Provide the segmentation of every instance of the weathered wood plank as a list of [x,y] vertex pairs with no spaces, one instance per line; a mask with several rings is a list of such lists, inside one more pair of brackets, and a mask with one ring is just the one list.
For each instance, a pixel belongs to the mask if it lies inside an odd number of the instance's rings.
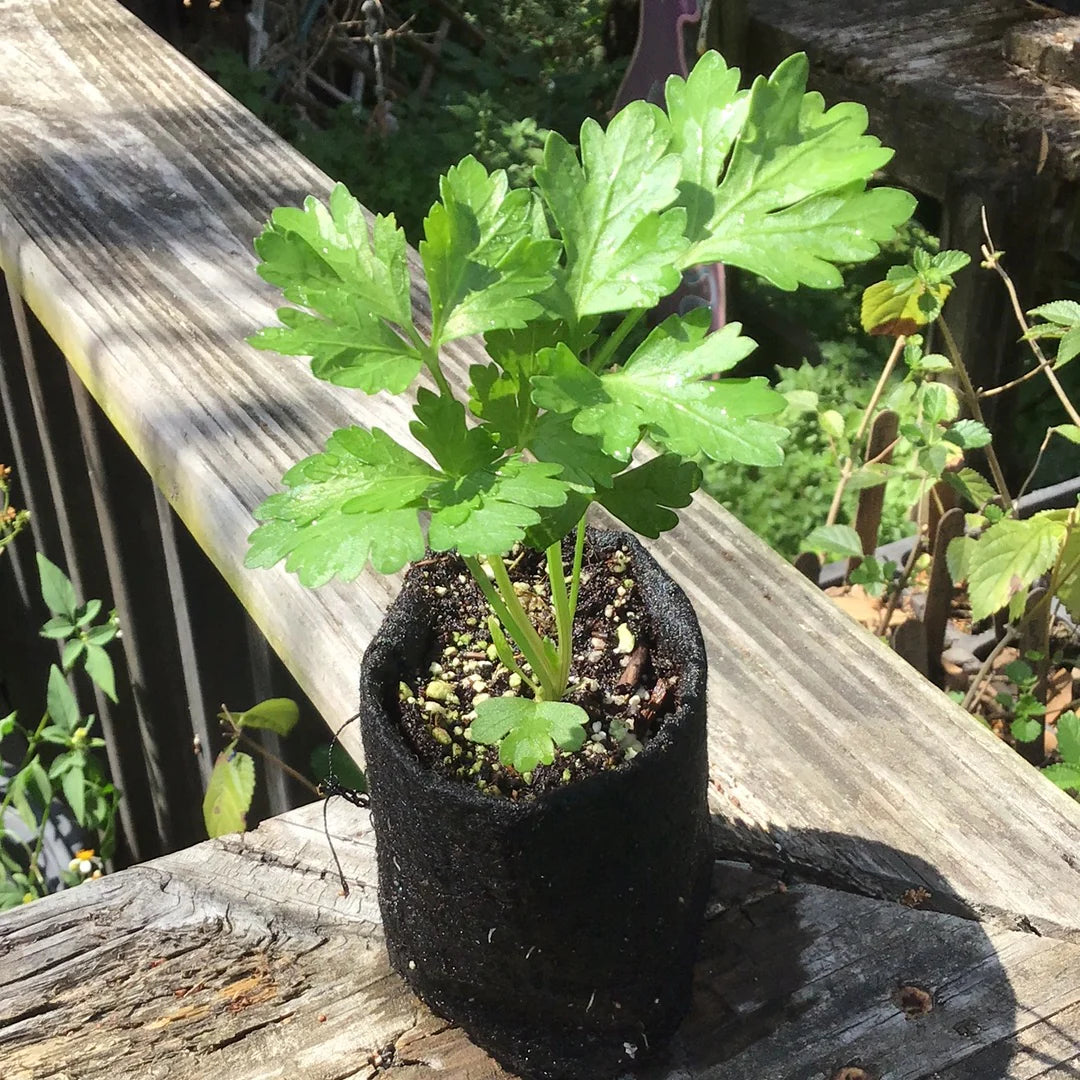
[[[261,1080],[298,1075],[308,1080],[376,1076],[375,1053],[406,1080],[500,1080],[506,1075],[462,1034],[429,1014],[388,969],[376,905],[373,849],[367,813],[338,802],[329,817],[352,892],[341,896],[317,804],[265,823],[254,833],[212,841],[0,916],[0,1045],[5,1079],[138,1077]],[[852,1061],[889,1080],[970,1075],[989,1079],[1069,1074],[1056,1068],[1072,1058],[1080,1025],[1080,946],[1026,933],[985,930],[972,921],[806,884],[788,884],[739,864],[719,863],[697,979],[694,1008],[669,1057],[645,1072],[653,1080],[791,1080],[795,1077],[824,1080]]]
[[[314,381],[300,363],[252,351],[241,340],[270,317],[274,296],[254,275],[249,240],[273,205],[327,189],[328,180],[110,0],[89,0],[77,5],[40,0],[0,0],[0,261],[92,393],[332,726],[352,713],[359,656],[398,582],[368,575],[355,585],[305,592],[283,571],[245,572],[241,564],[253,506],[274,488],[282,471],[344,422],[374,423],[405,437],[408,414],[403,401],[347,393]],[[1007,923],[1077,934],[1079,809],[833,607],[710,499],[703,496],[654,550],[689,591],[700,613],[712,661],[710,737],[717,843],[723,851],[770,856],[872,893],[896,897],[913,885],[926,885],[936,906],[998,915]],[[470,342],[451,349],[451,365],[460,375],[473,353]],[[941,761],[942,746],[953,746],[954,760]]]
[[[1019,32],[1045,18],[1046,10],[1014,0],[976,0],[958,5],[947,0],[851,0],[841,6],[825,0],[745,0],[747,61],[753,70],[768,70],[787,53],[805,48],[813,64],[813,82],[832,100],[854,96],[869,106],[874,130],[888,145],[902,149],[889,168],[903,183],[943,200],[954,177],[1021,169],[1032,175],[1042,169],[1072,183],[1080,177],[1080,91],[1070,87],[1052,87],[1005,60],[1003,42],[1006,34]],[[1045,161],[1041,162],[1043,133],[1047,140]]]

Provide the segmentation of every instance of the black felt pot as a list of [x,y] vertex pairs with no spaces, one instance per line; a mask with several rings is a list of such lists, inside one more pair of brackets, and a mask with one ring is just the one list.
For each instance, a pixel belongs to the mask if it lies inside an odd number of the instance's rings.
[[621,767],[520,803],[484,796],[473,787],[432,773],[417,760],[397,723],[398,686],[427,654],[433,633],[417,577],[410,575],[362,661],[361,721],[377,853],[380,903],[391,964],[434,1011],[458,1024],[505,1066],[531,1080],[602,1080],[625,1072],[670,1038],[689,1007],[692,971],[707,895],[711,859],[708,838],[705,690],[706,660],[699,625],[687,598],[630,534],[590,531],[590,542],[605,552],[620,547],[631,555],[634,576],[656,629],[656,650],[678,660],[680,704],[641,753]]

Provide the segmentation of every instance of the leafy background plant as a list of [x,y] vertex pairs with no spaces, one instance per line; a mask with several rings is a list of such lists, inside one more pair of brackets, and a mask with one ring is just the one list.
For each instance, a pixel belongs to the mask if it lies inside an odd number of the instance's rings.
[[[116,701],[114,672],[107,650],[119,632],[115,612],[103,613],[101,600],[92,599],[80,604],[71,582],[59,567],[37,554],[41,596],[51,615],[40,631],[43,636],[63,643],[61,662],[50,667],[43,714],[35,726],[13,713],[0,719],[0,740],[5,748],[0,789],[0,910],[31,900],[48,893],[51,885],[43,870],[42,851],[54,804],[62,805],[92,842],[60,876],[62,884],[74,885],[88,876],[98,876],[115,849],[117,808],[120,795],[107,776],[99,754],[105,742],[93,734],[96,717],[82,714],[68,678],[81,673],[93,681],[110,700]],[[9,759],[7,747],[20,749]]]

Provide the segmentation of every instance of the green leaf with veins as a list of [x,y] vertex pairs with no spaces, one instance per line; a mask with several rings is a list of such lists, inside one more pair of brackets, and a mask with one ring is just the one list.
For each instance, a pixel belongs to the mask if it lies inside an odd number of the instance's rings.
[[972,419],[961,419],[952,424],[943,434],[944,439],[964,449],[980,448],[990,444],[992,437],[988,427]]
[[283,326],[264,329],[248,340],[256,347],[291,355],[312,357],[312,370],[319,378],[372,393],[382,389],[401,393],[417,375],[423,363],[418,350],[395,331],[391,324],[401,327],[405,335],[414,334],[405,236],[392,217],[375,217],[370,228],[358,202],[339,183],[331,193],[329,209],[313,197],[306,198],[303,209],[279,207],[254,245],[262,260],[257,270],[264,279],[282,288],[285,298],[307,310],[284,308],[277,312]]
[[290,490],[272,495],[257,508],[254,516],[264,523],[251,534],[245,566],[268,567],[285,558],[287,569],[298,573],[303,584],[314,588],[336,576],[348,582],[361,572],[369,558],[377,572],[394,572],[423,553],[424,546],[417,513],[424,504],[425,492],[441,475],[424,461],[398,445],[384,431],[350,427],[333,433],[324,452],[305,459],[286,473],[283,481]]
[[635,532],[654,538],[678,524],[678,516],[673,510],[690,505],[693,493],[700,485],[702,477],[701,470],[695,462],[682,460],[678,455],[666,454],[652,459],[644,464],[627,470],[615,477],[611,488],[599,491],[596,500]]
[[571,752],[580,749],[585,740],[588,715],[580,706],[565,702],[554,702],[514,697],[499,697],[480,702],[476,708],[477,716],[466,733],[472,741],[486,745],[499,744],[499,757],[502,764],[511,766],[520,773],[532,772],[539,764],[553,764],[555,748]]
[[1058,749],[1064,761],[1080,766],[1080,716],[1075,712],[1071,710],[1060,714],[1057,723]]
[[702,453],[718,461],[736,460],[746,464],[777,465],[784,459],[779,444],[787,430],[755,419],[782,411],[786,401],[762,379],[702,381],[706,376],[728,370],[755,348],[753,341],[740,336],[741,326],[733,322],[714,334],[708,334],[709,311],[701,308],[684,317],[674,315],[652,331],[621,369],[601,376],[593,374],[562,346],[547,353],[552,374],[535,377],[533,400],[542,407],[572,414],[575,431],[599,436],[605,453],[627,462],[646,425],[659,443],[686,458]]
[[[470,369],[470,410],[492,428],[501,449],[520,448],[528,443],[538,410],[531,400],[531,377],[546,370],[538,354],[568,337],[569,329],[562,321],[537,321],[522,329],[493,331],[484,336],[486,349],[495,364],[473,365]],[[587,347],[596,337],[590,332],[580,337]]]
[[418,375],[423,365],[419,352],[400,337],[385,321],[366,311],[355,301],[342,294],[325,298],[317,316],[295,308],[281,308],[277,313],[282,326],[263,329],[248,339],[254,347],[287,355],[311,357],[311,370],[319,379],[372,394],[385,389],[395,394],[404,391]]
[[566,247],[566,264],[561,280],[575,316],[650,307],[677,287],[682,277],[675,264],[687,245],[683,232],[687,213],[681,208],[666,209],[675,201],[680,173],[680,158],[668,153],[670,126],[661,109],[637,100],[615,115],[605,132],[596,121],[587,118],[580,132],[581,160],[566,139],[554,132],[547,137],[543,161],[535,170],[535,179]]
[[527,544],[542,551],[567,534],[578,522],[600,490],[610,488],[613,475],[623,470],[625,464],[604,453],[600,440],[594,436],[584,435],[574,430],[571,415],[544,412],[537,420],[527,448],[540,460],[557,463],[564,467],[560,479],[567,483],[567,500],[563,505],[545,512],[540,523],[527,531]]
[[418,391],[414,410],[417,420],[410,423],[410,430],[416,439],[429,450],[442,469],[451,476],[465,476],[491,464],[500,455],[491,434],[483,428],[467,426],[465,419],[465,406],[454,398],[434,394],[422,386]]
[[1080,791],[1080,765],[1069,763],[1061,763],[1048,766],[1041,770],[1043,775],[1062,790],[1069,791]]
[[[78,605],[74,587],[65,573],[55,564],[38,552],[36,558],[38,570],[41,595],[51,613],[55,616],[63,616],[70,625],[77,619]],[[57,622],[51,618],[50,623]]]
[[434,551],[453,550],[466,556],[502,553],[524,538],[526,529],[539,523],[541,518],[535,507],[558,507],[566,501],[568,485],[557,477],[562,467],[552,463],[527,461],[518,454],[459,478],[447,478],[434,486],[427,496],[432,513],[427,540]]
[[671,133],[670,151],[680,155],[682,164],[678,203],[687,209],[686,234],[692,243],[707,236],[706,225],[715,213],[716,186],[735,139],[745,122],[749,92],[738,90],[740,70],[728,67],[718,52],[707,52],[698,62],[685,80],[676,74],[669,77],[665,86],[665,98]]
[[280,207],[272,213],[270,223],[254,244],[262,262],[257,269],[261,278],[280,287],[289,301],[319,311],[323,297],[335,295],[353,297],[366,311],[409,329],[412,325],[411,287],[405,234],[397,225],[393,215],[373,217],[371,228],[359,203],[340,182],[332,189],[328,208],[310,195],[302,208]]
[[461,337],[498,328],[521,327],[545,311],[536,298],[552,284],[562,244],[550,238],[541,207],[530,189],[509,190],[506,174],[501,170],[490,173],[471,155],[452,168],[440,179],[440,201],[433,205],[424,223],[425,239],[419,244],[432,304],[432,344],[436,346]]
[[1053,565],[1059,554],[1066,532],[1066,524],[1043,513],[1022,521],[1006,518],[989,527],[968,551],[968,583],[973,618],[977,621],[990,616],[1006,605],[1014,595],[1027,588]]
[[845,102],[826,110],[820,94],[805,92],[809,64],[804,53],[783,60],[769,79],[758,77],[751,88],[745,123],[735,143],[730,162],[715,193],[715,213],[707,225],[708,235],[691,246],[680,265],[721,261],[751,270],[784,290],[804,284],[827,289],[843,283],[836,263],[863,261],[876,255],[879,248],[912,213],[916,201],[908,193],[889,188],[866,189],[866,181],[893,156],[876,138],[865,134],[868,116],[863,106]]

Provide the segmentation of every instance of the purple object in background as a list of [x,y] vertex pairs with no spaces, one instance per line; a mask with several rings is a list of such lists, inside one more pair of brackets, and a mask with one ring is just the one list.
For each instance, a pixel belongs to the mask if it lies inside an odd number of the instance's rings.
[[[633,100],[647,100],[662,107],[664,83],[670,74],[685,76],[689,73],[685,50],[685,26],[700,22],[699,0],[640,0],[638,39],[623,81],[616,95],[613,111],[617,111]],[[719,329],[726,322],[724,269],[720,263],[713,263],[688,270],[679,289],[653,310],[657,322],[675,312],[683,313],[696,306],[707,305],[712,311],[711,330]]]

